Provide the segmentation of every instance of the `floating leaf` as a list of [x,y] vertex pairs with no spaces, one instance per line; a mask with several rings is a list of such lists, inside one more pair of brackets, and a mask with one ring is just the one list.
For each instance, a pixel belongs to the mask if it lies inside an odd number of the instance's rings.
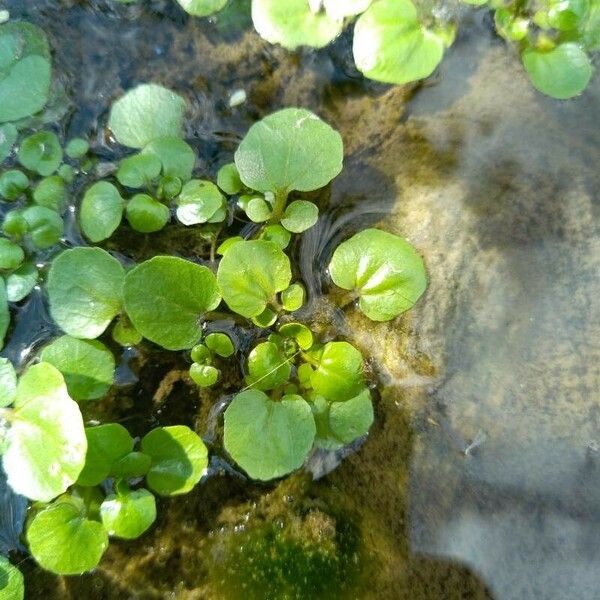
[[313,344],[314,339],[311,330],[303,324],[297,323],[286,323],[279,328],[279,332],[282,336],[295,339],[299,347],[304,350],[309,349]]
[[56,367],[63,374],[70,396],[76,400],[93,400],[103,397],[108,391],[113,383],[115,367],[115,360],[111,351],[102,343],[96,340],[82,340],[67,336],[62,336],[44,348],[41,353],[40,358]]
[[166,137],[180,136],[185,108],[185,101],[181,96],[157,84],[142,84],[131,90],[113,104],[109,119],[109,127],[118,142],[126,146],[134,148],[142,148],[157,138]]
[[171,426],[154,429],[143,438],[141,443],[142,451],[151,457],[152,465],[146,479],[148,485],[153,491],[162,496],[172,496],[188,493],[200,480],[208,465],[208,451],[201,438],[186,426]]
[[68,157],[75,160],[81,158],[85,156],[89,150],[89,144],[86,139],[80,138],[72,138],[68,143],[65,149],[65,152]]
[[33,289],[37,283],[39,274],[37,269],[33,263],[27,262],[11,273],[6,278],[6,289],[7,297],[9,302],[18,302],[25,298]]
[[0,597],[4,600],[23,600],[24,596],[24,581],[23,576],[17,567],[13,566],[6,557],[0,555]]
[[159,231],[164,228],[170,219],[170,212],[168,207],[146,194],[137,194],[126,204],[126,213],[127,219],[131,227],[136,231],[143,233],[151,233]]
[[312,373],[310,381],[316,393],[331,401],[346,401],[360,393],[365,386],[363,368],[363,358],[360,352],[350,344],[343,342],[328,342],[320,352],[318,358],[318,367]]
[[334,283],[344,289],[353,291],[360,298],[359,305],[361,310],[366,316],[375,321],[387,321],[410,309],[425,291],[427,283],[427,278],[423,261],[412,245],[398,236],[377,229],[366,229],[339,245],[332,257],[329,268]]
[[69,397],[62,375],[51,364],[41,363],[29,368],[18,382],[16,398],[14,402],[14,412],[11,416],[11,425],[6,436],[7,447],[3,456],[3,466],[8,478],[8,483],[15,492],[31,499],[46,502],[65,492],[77,479],[84,465],[87,445],[82,418],[78,405]]
[[19,268],[25,257],[24,252],[19,245],[5,238],[0,238],[0,270],[13,270]]
[[262,390],[270,390],[279,387],[288,381],[291,373],[291,363],[287,356],[283,353],[279,346],[269,341],[260,343],[251,351],[248,357],[248,372],[246,378],[246,383],[255,389]]
[[444,36],[426,28],[420,21],[415,5],[409,0],[376,0],[357,20],[354,32],[353,50],[356,66],[368,78],[388,83],[401,84],[425,78],[431,74],[443,58],[445,42]]
[[248,202],[245,209],[247,215],[250,220],[256,223],[261,223],[270,219],[272,215],[272,207],[261,197],[253,197]]
[[297,200],[290,203],[286,208],[281,223],[287,230],[293,233],[302,233],[316,224],[319,212],[317,206],[312,202],[301,200]]
[[235,154],[235,163],[244,184],[254,190],[262,192],[285,193],[293,190],[304,191],[316,190],[324,186],[341,172],[343,157],[343,144],[340,134],[310,111],[298,108],[288,108],[273,113],[252,126],[242,141]]
[[196,160],[196,156],[193,150],[185,141],[178,137],[165,137],[155,139],[143,149],[142,155],[152,155],[158,158],[162,165],[162,171],[165,176],[178,178],[181,182],[186,182],[191,179],[192,173]]
[[32,242],[37,248],[42,249],[50,248],[59,242],[64,232],[64,224],[62,218],[54,210],[41,206],[31,206],[20,213],[22,217],[27,224],[27,230]]
[[154,154],[138,154],[127,158],[120,161],[118,170],[116,175],[118,180],[122,185],[133,188],[139,188],[151,186],[152,181],[160,175],[162,167],[161,161]]
[[563,43],[548,51],[543,51],[528,47],[522,54],[522,61],[534,87],[542,93],[557,99],[567,99],[578,95],[587,87],[593,71],[590,59],[582,48],[574,43]]
[[205,343],[208,348],[220,356],[225,358],[234,354],[235,348],[230,337],[226,334],[218,332],[214,332],[207,335],[205,339]]
[[85,192],[80,211],[80,222],[84,235],[91,241],[95,243],[110,238],[121,222],[124,206],[124,202],[117,188],[110,183],[102,181],[94,184]]
[[224,414],[224,444],[227,451],[236,463],[246,471],[251,478],[265,481],[285,475],[299,468],[305,460],[312,447],[316,430],[310,407],[300,396],[286,396],[279,402],[271,401],[264,392],[257,390],[247,390],[236,395]]
[[133,450],[134,440],[123,426],[112,423],[84,429],[88,444],[84,468],[79,477],[77,483],[82,486],[94,486],[99,484],[107,478],[114,464]]
[[271,241],[275,243],[284,250],[288,246],[291,240],[291,233],[279,224],[271,224],[264,227],[260,234],[260,239],[267,241]]
[[193,381],[200,387],[210,387],[216,383],[219,378],[219,372],[214,366],[195,363],[190,367],[189,374]]
[[203,17],[211,15],[223,9],[229,0],[177,0],[178,3],[188,14],[199,17]]
[[226,193],[230,195],[238,194],[242,190],[243,186],[235,163],[230,163],[222,166],[217,173],[217,186]]
[[124,289],[124,299],[126,311],[134,327],[146,338],[170,350],[181,350],[193,347],[201,337],[201,318],[204,313],[217,307],[221,299],[214,275],[208,268],[177,257],[159,256],[140,264],[126,275]]
[[185,184],[182,189],[181,193],[177,199],[177,217],[180,222],[187,226],[210,222],[217,214],[219,210],[225,208],[225,198],[217,186],[210,181],[200,180],[192,180]]
[[123,491],[117,490],[117,494],[111,494],[103,501],[100,510],[102,522],[109,535],[123,539],[136,539],[149,529],[156,519],[156,504],[154,496],[148,490],[139,489],[134,491],[129,490]]
[[142,477],[146,475],[150,469],[151,465],[151,458],[144,453],[135,451],[129,453],[122,457],[112,464],[109,475],[116,478],[133,478]]
[[44,178],[40,181],[33,193],[33,199],[36,204],[51,209],[58,213],[63,212],[67,199],[67,189],[64,181],[59,175],[55,175]]
[[333,435],[344,444],[348,444],[367,433],[372,425],[374,419],[373,408],[369,391],[366,389],[353,398],[344,402],[332,402],[329,413],[329,426]]
[[86,518],[80,508],[67,501],[59,501],[40,512],[35,516],[27,532],[27,539],[30,551],[37,562],[45,569],[57,574],[66,575],[76,575],[89,571],[98,565],[104,552],[108,545],[108,535],[101,523]]
[[343,28],[343,18],[335,18],[324,12],[313,11],[308,0],[287,0],[283,2],[279,0],[252,0],[252,17],[255,29],[264,39],[273,44],[280,44],[288,50],[293,50],[300,46],[307,46],[315,48],[320,48],[325,46],[335,39],[341,32]]
[[305,294],[304,288],[301,284],[295,283],[290,286],[285,290],[281,292],[281,303],[285,310],[291,312],[298,310],[304,304]]
[[121,310],[124,270],[120,262],[100,248],[84,248],[80,247],[64,251],[52,262],[47,282],[50,312],[55,322],[68,334],[76,338],[93,339],[102,334],[112,320]]
[[29,186],[29,179],[22,171],[15,169],[11,169],[1,174],[0,177],[0,196],[6,200],[11,201],[16,200]]
[[59,140],[54,132],[42,131],[26,137],[20,145],[18,155],[19,161],[22,166],[43,176],[48,176],[53,174],[61,164],[63,156],[63,152]]
[[258,240],[239,242],[230,247],[223,257],[219,265],[217,276],[218,283],[224,300],[232,310],[248,318],[260,315],[271,301],[275,299],[276,294],[289,286],[291,275],[290,261],[278,245],[272,242]]

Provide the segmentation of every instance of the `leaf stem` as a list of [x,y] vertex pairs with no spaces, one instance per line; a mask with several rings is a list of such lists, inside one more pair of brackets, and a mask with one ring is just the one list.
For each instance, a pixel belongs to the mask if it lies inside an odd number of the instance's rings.
[[286,189],[276,190],[273,211],[272,215],[269,221],[271,223],[279,223],[283,216],[286,206],[289,193]]

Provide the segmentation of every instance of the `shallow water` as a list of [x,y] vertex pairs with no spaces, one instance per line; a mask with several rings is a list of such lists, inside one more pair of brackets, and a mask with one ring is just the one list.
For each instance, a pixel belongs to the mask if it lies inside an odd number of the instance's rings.
[[[421,86],[394,88],[363,81],[349,61],[349,38],[345,35],[326,51],[291,54],[266,44],[234,19],[190,20],[170,2],[149,2],[142,6],[117,6],[108,1],[7,1],[10,11],[40,24],[52,38],[57,76],[68,92],[59,128],[66,136],[88,135],[96,153],[108,162],[118,156],[103,127],[110,102],[135,83],[154,80],[185,94],[191,105],[186,134],[200,154],[199,173],[215,175],[252,122],[279,107],[297,105],[314,110],[342,132],[346,150],[345,170],[319,200],[326,213],[295,250],[312,302],[308,310],[322,331],[339,331],[373,358],[370,366],[378,386],[376,422],[366,443],[348,456],[315,457],[309,467],[320,479],[301,472],[276,485],[253,486],[222,460],[213,458],[210,477],[188,497],[160,502],[158,524],[138,542],[113,542],[98,571],[81,578],[57,578],[41,572],[25,557],[21,565],[29,582],[27,598],[153,599],[322,598],[457,600],[467,598],[586,600],[597,597],[600,511],[598,392],[600,381],[600,235],[598,222],[600,170],[600,84],[597,76],[582,98],[562,104],[542,97],[531,88],[511,51],[495,36],[484,11],[465,22],[438,75]],[[351,309],[341,314],[322,295],[328,286],[324,267],[335,245],[352,231],[374,223],[410,239],[424,255],[431,280],[426,298],[408,315],[390,324],[373,324]],[[188,385],[185,358],[146,351],[122,358],[119,386],[109,399],[87,408],[86,418],[118,419],[137,435],[157,424],[186,423],[210,440],[217,439],[219,398]],[[107,247],[137,260],[162,251],[202,258],[207,246],[190,233],[175,238],[171,229],[151,241],[124,228]],[[23,361],[51,334],[39,293],[23,307],[6,353]],[[227,104],[230,93],[245,88],[249,101],[233,109]],[[75,227],[71,229],[67,243],[82,243]]]

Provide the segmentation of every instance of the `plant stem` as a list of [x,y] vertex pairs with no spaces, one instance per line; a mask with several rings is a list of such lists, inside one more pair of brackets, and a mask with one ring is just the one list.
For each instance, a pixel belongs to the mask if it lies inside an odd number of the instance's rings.
[[279,223],[284,213],[286,207],[288,195],[288,191],[284,189],[282,190],[278,190],[275,194],[275,199],[272,216],[269,221],[271,223]]

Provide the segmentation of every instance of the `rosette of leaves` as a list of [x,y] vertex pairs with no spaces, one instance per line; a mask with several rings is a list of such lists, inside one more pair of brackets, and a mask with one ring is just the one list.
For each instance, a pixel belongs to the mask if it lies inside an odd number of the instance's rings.
[[423,261],[412,245],[401,237],[376,229],[368,229],[360,232],[337,247],[329,265],[329,269],[333,282],[338,286],[351,292],[352,298],[358,298],[360,310],[373,321],[386,321],[394,318],[412,307],[424,292],[427,284],[427,278]]
[[209,387],[217,383],[220,377],[220,373],[215,363],[219,358],[228,358],[235,353],[235,347],[231,339],[227,334],[220,332],[212,332],[205,337],[202,344],[198,344],[192,348],[191,357],[193,362],[189,372],[191,379],[200,387]]
[[288,206],[288,197],[291,191],[307,192],[322,188],[341,172],[343,157],[343,143],[340,135],[317,116],[308,110],[297,108],[288,108],[273,113],[252,126],[240,144],[235,154],[235,163],[242,183],[248,188],[264,195],[249,198],[245,209],[250,219],[256,222],[280,223],[290,232],[299,233],[314,225],[318,216],[318,209],[313,203],[302,200],[293,201]]
[[47,502],[63,493],[76,481],[84,466],[87,446],[82,417],[78,405],[70,397],[62,375],[52,365],[43,362],[29,368],[18,381],[12,364],[6,359],[0,359],[0,407],[0,448],[2,462],[9,486],[17,493],[33,500]]

